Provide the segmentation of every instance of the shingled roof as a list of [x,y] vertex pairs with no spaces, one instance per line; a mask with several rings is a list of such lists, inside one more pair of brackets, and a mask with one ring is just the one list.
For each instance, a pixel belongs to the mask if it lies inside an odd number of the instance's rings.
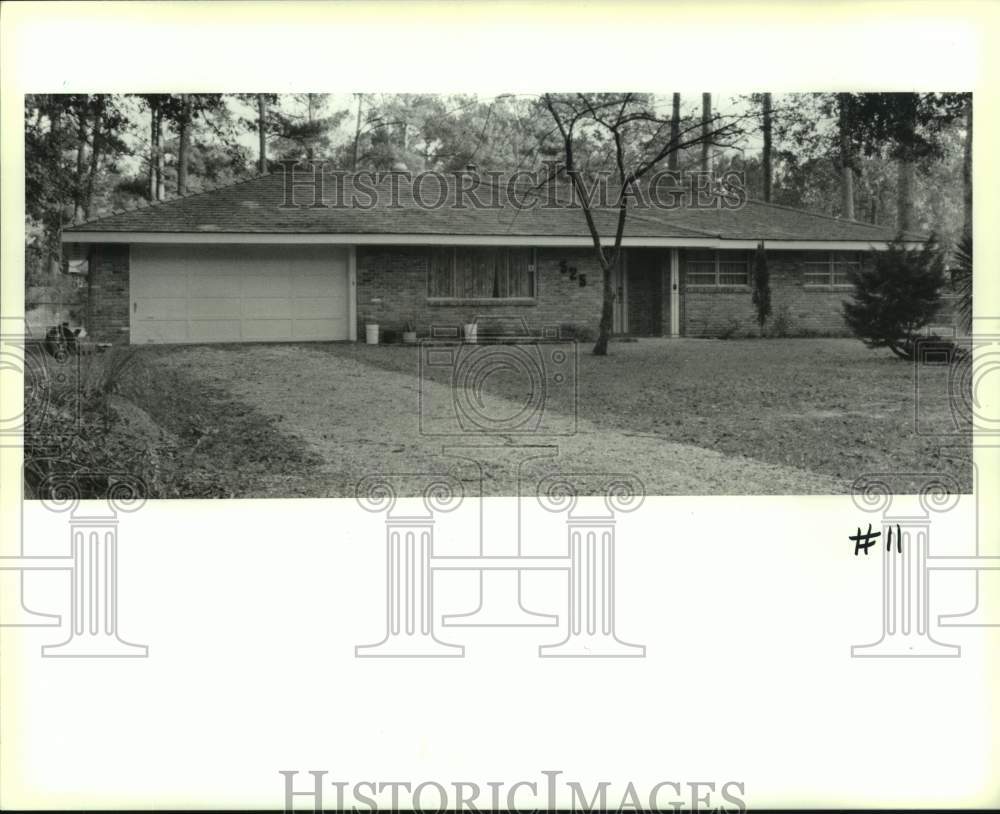
[[[358,176],[375,194],[357,193],[360,204],[376,199],[372,205],[347,205],[348,196],[338,191],[351,188],[353,176],[324,175],[323,207],[313,206],[312,190],[297,186],[294,199],[300,206],[284,206],[286,178],[283,173],[271,173],[238,183],[104,217],[64,229],[64,240],[91,239],[110,233],[276,235],[440,236],[589,238],[583,212],[577,207],[538,205],[519,209],[510,205],[497,208],[455,207],[457,177],[442,186],[436,179],[442,176],[428,176],[416,197],[409,176],[399,175],[373,186],[371,180]],[[633,242],[657,238],[734,240],[856,242],[884,243],[895,237],[893,229],[752,200],[737,209],[687,207],[668,209],[654,206],[630,209],[624,237]],[[594,209],[594,218],[603,236],[612,236],[615,230],[616,212],[611,209]],[[444,196],[444,206],[429,208],[426,204],[438,198]],[[490,195],[484,186],[477,194],[488,202]],[[920,241],[924,237],[912,233],[907,239]]]

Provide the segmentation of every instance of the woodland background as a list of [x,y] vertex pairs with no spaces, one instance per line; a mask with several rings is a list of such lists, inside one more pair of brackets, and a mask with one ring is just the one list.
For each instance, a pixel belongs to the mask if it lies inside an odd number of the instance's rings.
[[[512,95],[497,96],[394,94],[219,94],[98,94],[26,95],[25,110],[27,306],[72,302],[81,283],[70,275],[60,247],[61,230],[67,225],[239,181],[270,170],[278,160],[322,160],[345,170],[458,171],[471,164],[490,171],[531,171],[564,158],[558,130],[539,96]],[[953,248],[972,223],[971,93],[759,93],[736,96],[635,93],[633,104],[650,111],[648,119],[684,129],[701,121],[725,122],[725,140],[708,139],[670,156],[671,168],[744,171],[750,197],[831,215],[937,235],[946,249]],[[614,145],[595,128],[576,139],[576,161],[588,173],[614,168]],[[639,151],[662,134],[635,129],[625,149]]]

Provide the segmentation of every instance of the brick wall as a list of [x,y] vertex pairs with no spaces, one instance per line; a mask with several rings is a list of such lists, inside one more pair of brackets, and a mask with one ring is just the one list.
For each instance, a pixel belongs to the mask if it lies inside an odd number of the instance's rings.
[[[523,302],[459,301],[442,304],[427,301],[428,250],[421,247],[359,247],[357,251],[357,295],[358,337],[363,340],[366,315],[378,322],[383,330],[401,331],[407,320],[414,320],[421,335],[429,334],[431,326],[458,327],[479,317],[523,317],[532,332],[551,326],[571,327],[595,334],[601,309],[601,271],[591,249],[536,249],[537,298]],[[850,289],[805,286],[802,264],[811,253],[770,251],[768,255],[772,294],[771,327],[779,314],[786,314],[790,335],[848,335],[841,316],[841,303],[850,296]],[[92,248],[88,281],[87,333],[97,341],[129,342],[129,246],[120,244],[101,244]],[[735,321],[735,336],[758,333],[749,288],[713,289],[690,286],[686,283],[684,250],[681,251],[680,334],[693,337],[720,335]],[[585,288],[559,272],[560,259],[587,276]],[[662,289],[662,333],[669,334],[669,285]],[[944,312],[935,324],[950,321]]]
[[129,339],[129,246],[122,244],[100,244],[91,249],[88,280],[88,303],[86,319],[87,334],[96,341],[128,343]]
[[[590,249],[537,249],[537,299],[529,302],[458,301],[445,304],[429,302],[427,295],[428,250],[421,247],[359,247],[357,256],[358,336],[363,337],[366,316],[377,322],[383,330],[400,331],[408,319],[414,320],[421,335],[429,332],[431,326],[458,327],[466,322],[498,315],[523,317],[534,332],[546,326],[569,325],[591,332],[596,331],[601,307],[600,269]],[[769,325],[781,314],[791,335],[848,335],[841,316],[841,303],[850,296],[849,288],[805,286],[802,262],[822,256],[818,253],[772,251],[768,255],[772,294],[772,314]],[[735,323],[735,336],[758,333],[749,287],[707,288],[686,285],[685,253],[681,250],[680,334],[695,337],[720,335]],[[669,334],[669,285],[664,285],[654,292],[661,300],[661,333]],[[559,272],[560,259],[587,275],[587,286],[583,288]]]
[[[401,331],[407,319],[414,321],[420,335],[429,334],[431,326],[458,327],[479,317],[488,320],[492,317],[523,317],[532,332],[555,326],[572,326],[595,332],[599,321],[601,304],[601,270],[590,249],[537,249],[535,254],[537,297],[532,300],[508,302],[474,301],[428,302],[427,290],[428,250],[421,247],[357,247],[357,293],[358,337],[364,337],[364,321],[367,316],[377,322],[382,330]],[[558,270],[561,259],[587,277],[586,286],[582,287]]]
[[[822,257],[825,253],[775,251],[768,252],[772,307],[772,314],[765,327],[773,327],[780,314],[786,317],[788,334],[793,335],[850,335],[841,317],[841,303],[850,298],[850,287],[826,287],[806,285],[802,263],[806,260]],[[682,335],[696,337],[717,336],[735,326],[734,337],[759,333],[749,287],[709,288],[687,285],[685,272],[686,264],[683,250],[681,256],[681,309]]]

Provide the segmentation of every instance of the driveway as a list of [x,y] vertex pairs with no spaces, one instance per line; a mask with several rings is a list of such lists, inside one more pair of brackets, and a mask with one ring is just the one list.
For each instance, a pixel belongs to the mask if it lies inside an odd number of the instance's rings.
[[[177,366],[277,420],[282,431],[298,436],[325,462],[302,475],[294,485],[279,476],[267,484],[267,496],[295,495],[353,497],[357,481],[367,474],[455,472],[466,478],[478,477],[476,466],[442,454],[444,445],[518,443],[556,445],[558,449],[536,450],[555,457],[536,459],[523,468],[525,483],[554,472],[629,474],[640,478],[649,494],[672,495],[703,494],[841,494],[849,487],[842,479],[693,445],[669,442],[658,435],[605,427],[581,418],[571,436],[446,438],[421,435],[419,422],[420,386],[416,374],[397,371],[308,345],[260,345],[252,346],[197,346],[177,348],[159,358],[156,363]],[[484,491],[491,495],[512,495],[517,491],[519,453],[496,456],[485,468]],[[453,396],[447,384],[426,381],[423,392],[424,404],[451,405]],[[481,406],[490,415],[513,415],[523,408],[522,403],[493,396]]]

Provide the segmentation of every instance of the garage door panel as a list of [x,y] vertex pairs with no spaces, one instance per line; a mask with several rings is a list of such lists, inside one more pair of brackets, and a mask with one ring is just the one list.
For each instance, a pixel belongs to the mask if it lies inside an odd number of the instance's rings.
[[190,275],[188,282],[188,295],[193,298],[206,297],[216,298],[221,297],[240,297],[242,292],[241,274],[235,269],[231,270],[214,266],[209,269],[196,271]]
[[182,343],[188,341],[187,334],[187,320],[180,321],[161,320],[134,324],[132,330],[134,343]]
[[279,341],[293,339],[292,320],[288,319],[243,319],[243,341]]
[[340,273],[324,273],[320,271],[298,271],[293,273],[293,288],[295,297],[326,297],[338,295],[342,286],[341,281],[344,275]]
[[324,340],[348,339],[351,332],[349,318],[351,289],[348,278],[348,250],[321,246],[299,247],[269,246],[177,245],[163,246],[133,245],[130,283],[133,296],[132,342],[210,342]]
[[334,297],[314,297],[312,298],[296,298],[293,302],[293,311],[291,315],[296,319],[335,319],[341,315],[342,308],[340,302]]
[[190,319],[194,320],[203,319],[240,319],[242,315],[242,299],[230,297],[229,298],[213,297],[212,298],[192,299],[189,302],[188,314]]
[[189,325],[189,342],[237,342],[242,340],[241,321],[236,319],[233,320],[190,320]]
[[187,277],[183,269],[159,269],[153,268],[146,271],[140,276],[133,276],[130,282],[133,298],[137,299],[146,298],[160,298],[187,297]]
[[291,295],[292,290],[288,272],[278,272],[271,274],[264,272],[243,272],[243,297],[287,297]]
[[134,321],[167,320],[184,320],[188,318],[188,299],[176,298],[145,298],[137,299],[134,311]]
[[242,300],[242,314],[244,318],[257,319],[290,319],[294,317],[292,304],[289,299],[267,298],[254,298]]

